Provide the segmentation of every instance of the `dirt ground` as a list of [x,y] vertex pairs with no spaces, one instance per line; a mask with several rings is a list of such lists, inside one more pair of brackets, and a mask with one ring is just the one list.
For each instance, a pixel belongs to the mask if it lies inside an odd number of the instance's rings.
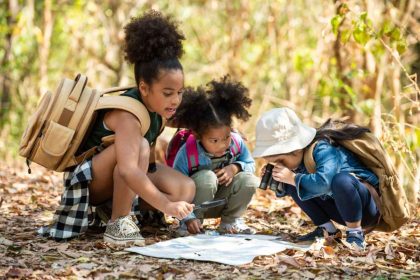
[[[275,255],[258,257],[251,263],[243,266],[232,266],[215,263],[186,260],[171,260],[146,257],[124,251],[103,242],[101,232],[91,231],[79,238],[60,243],[37,236],[36,229],[42,225],[46,225],[51,221],[55,208],[58,204],[62,188],[61,174],[51,172],[36,167],[30,175],[24,169],[2,166],[0,170],[0,278],[9,279],[280,279],[413,279],[420,279],[420,222],[419,215],[399,230],[392,233],[373,232],[367,236],[368,248],[363,252],[351,250],[342,244],[329,244],[306,252],[291,250],[287,250]],[[271,192],[258,190],[247,212],[245,219],[247,223],[257,229],[258,233],[279,235],[290,240],[297,235],[310,231],[313,227],[306,216],[293,203],[289,198],[275,199]],[[148,245],[175,237],[172,227],[166,228],[143,227],[142,231]],[[216,227],[218,220],[211,220],[208,224],[209,228]]]

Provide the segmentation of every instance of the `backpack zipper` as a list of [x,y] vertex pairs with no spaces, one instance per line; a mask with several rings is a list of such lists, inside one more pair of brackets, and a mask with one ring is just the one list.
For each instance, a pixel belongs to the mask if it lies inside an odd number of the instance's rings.
[[41,128],[39,133],[35,141],[34,140],[34,145],[33,145],[27,158],[26,157],[26,162],[28,169],[28,173],[31,174],[31,170],[30,166],[31,160],[30,160],[32,157],[34,152],[39,145],[39,143],[43,134],[43,130],[45,126],[45,123],[44,123]]

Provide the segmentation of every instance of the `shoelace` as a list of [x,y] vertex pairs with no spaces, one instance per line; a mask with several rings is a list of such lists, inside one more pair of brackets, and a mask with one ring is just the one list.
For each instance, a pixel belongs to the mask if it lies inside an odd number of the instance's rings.
[[128,235],[132,233],[138,232],[139,231],[138,228],[130,218],[128,217],[129,218],[124,218],[121,222],[120,227],[121,233],[124,235]]
[[355,237],[359,239],[362,237],[363,237],[363,232],[359,231],[348,231],[347,234],[349,237]]

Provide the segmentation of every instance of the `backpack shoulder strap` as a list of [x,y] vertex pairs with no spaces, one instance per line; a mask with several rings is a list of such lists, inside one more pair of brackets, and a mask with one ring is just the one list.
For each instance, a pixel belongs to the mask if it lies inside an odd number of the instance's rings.
[[[131,89],[135,87],[136,86],[127,86],[123,87],[114,87],[106,89],[101,92],[101,95],[117,92],[130,90]],[[160,134],[162,133],[166,125],[167,120],[166,119],[162,117],[162,124],[159,133]],[[144,106],[140,101],[139,103],[143,106]],[[148,112],[147,112],[147,116],[148,116]],[[143,127],[143,122],[142,125]],[[146,131],[147,132],[148,128]],[[143,132],[142,134],[144,135]],[[134,112],[133,114],[135,114]],[[149,122],[150,123],[150,119]],[[148,125],[150,126],[150,124]],[[147,111],[147,108],[146,110]]]
[[150,125],[150,118],[149,113],[145,106],[140,102],[130,97],[126,96],[102,96],[99,100],[95,109],[95,110],[106,109],[119,109],[127,111],[133,114],[140,121],[141,125],[141,134],[144,136],[149,129]]
[[234,145],[231,146],[230,149],[234,157],[239,154],[240,154],[241,150],[240,149],[239,139],[238,141],[237,137],[235,133],[231,133],[232,137],[231,137],[234,144]]
[[196,171],[199,165],[198,153],[197,142],[195,136],[191,133],[188,137],[186,141],[186,151],[187,155],[188,167],[189,173]]
[[313,152],[317,142],[314,142],[314,143],[305,149],[303,158],[305,167],[309,173],[315,173],[316,169],[316,164],[313,157]]
[[[96,105],[95,110],[108,109],[119,109],[127,111],[133,114],[140,121],[141,125],[141,134],[144,136],[147,132],[150,126],[150,119],[148,111],[144,105],[140,102],[130,97],[126,96],[101,96],[98,101]],[[96,146],[76,157],[76,162],[79,163],[85,159],[89,157],[94,155],[97,151],[98,146]],[[101,140],[101,146],[106,147],[114,143],[115,139],[115,134],[114,134],[103,137]],[[117,88],[111,88],[104,93],[126,90],[133,87],[119,87]]]

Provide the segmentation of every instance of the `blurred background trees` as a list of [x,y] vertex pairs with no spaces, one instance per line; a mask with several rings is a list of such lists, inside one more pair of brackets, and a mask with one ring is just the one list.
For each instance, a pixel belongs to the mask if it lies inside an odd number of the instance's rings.
[[176,18],[186,36],[185,54],[182,60],[186,76],[186,85],[198,86],[227,73],[247,85],[253,99],[252,120],[239,126],[249,138],[249,145],[253,147],[255,123],[261,113],[273,107],[287,106],[297,111],[304,121],[317,127],[329,117],[344,118],[370,127],[383,142],[392,157],[412,201],[416,201],[419,184],[420,140],[419,85],[417,80],[420,70],[420,2],[415,0],[395,1],[366,0],[362,1],[278,0],[269,1],[243,0],[219,1],[215,0],[145,1],[123,0],[86,1],[50,0],[0,0],[0,155],[4,162],[12,162],[16,157],[19,140],[27,121],[41,95],[48,89],[54,90],[61,77],[73,77],[79,72],[87,74],[90,86],[101,88],[112,86],[133,84],[132,67],[124,61],[122,50],[124,35],[123,27],[132,16],[137,16],[152,7]]

